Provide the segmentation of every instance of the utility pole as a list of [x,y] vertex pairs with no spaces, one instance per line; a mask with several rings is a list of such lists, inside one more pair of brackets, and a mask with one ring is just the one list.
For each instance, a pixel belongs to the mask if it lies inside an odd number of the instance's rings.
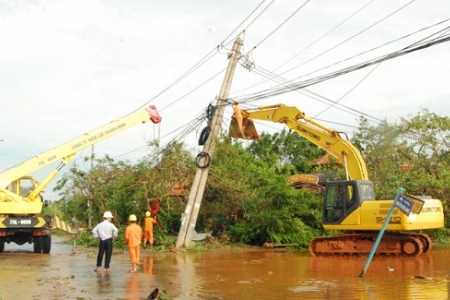
[[209,171],[209,161],[211,160],[215,145],[217,141],[229,92],[234,75],[237,63],[241,55],[240,51],[243,41],[239,36],[234,43],[231,55],[229,57],[229,62],[220,93],[218,98],[214,115],[211,122],[211,131],[202,151],[197,158],[198,167],[196,173],[189,196],[188,202],[183,215],[178,238],[176,244],[176,248],[183,246],[190,246],[195,230],[196,223],[201,204],[206,183]]

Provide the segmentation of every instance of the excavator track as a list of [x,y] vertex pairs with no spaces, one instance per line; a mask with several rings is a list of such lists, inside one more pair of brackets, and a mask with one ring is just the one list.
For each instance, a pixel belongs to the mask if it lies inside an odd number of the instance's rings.
[[[368,255],[372,249],[374,243],[377,238],[378,233],[352,233],[326,237],[319,237],[312,240],[309,249],[313,256],[359,256]],[[386,233],[382,237],[376,250],[375,255],[416,256],[421,254],[430,250],[432,245],[430,237],[424,234],[412,233]]]

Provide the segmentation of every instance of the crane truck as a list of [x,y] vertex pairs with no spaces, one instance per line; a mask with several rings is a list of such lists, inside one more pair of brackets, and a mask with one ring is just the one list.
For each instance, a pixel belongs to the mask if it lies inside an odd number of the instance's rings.
[[[43,198],[41,193],[56,176],[62,168],[74,158],[77,152],[138,124],[145,123],[149,120],[156,124],[162,120],[154,104],[150,105],[120,119],[114,120],[103,126],[82,135],[48,151],[35,156],[5,171],[0,174],[0,252],[4,252],[5,244],[13,242],[20,246],[26,243],[33,244],[34,253],[50,253],[51,247],[52,218],[43,214],[43,209],[47,202]],[[59,165],[48,174],[42,181],[38,181],[29,174],[59,161]]]
[[[341,230],[341,234],[319,237],[312,240],[309,249],[313,256],[341,255],[345,256],[369,254],[380,230],[384,223],[394,200],[376,200],[372,182],[369,179],[366,165],[361,154],[355,146],[336,131],[325,126],[306,116],[304,112],[295,107],[279,104],[244,110],[243,108],[237,118],[233,115],[230,125],[230,137],[251,140],[259,140],[259,136],[252,120],[268,121],[283,124],[334,157],[344,166],[346,173],[346,180],[340,180],[328,182],[325,188],[322,206],[322,223],[325,230]],[[415,256],[431,250],[431,240],[429,236],[420,232],[427,229],[435,229],[444,227],[443,205],[440,200],[425,196],[418,196],[423,205],[420,213],[403,214],[399,209],[395,209],[386,227],[386,231],[376,251],[376,255],[396,255]]]

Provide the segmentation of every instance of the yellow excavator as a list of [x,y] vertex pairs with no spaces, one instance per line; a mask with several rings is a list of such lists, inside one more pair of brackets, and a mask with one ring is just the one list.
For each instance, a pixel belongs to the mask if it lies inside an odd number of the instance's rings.
[[[141,109],[120,119],[114,120],[103,126],[80,136],[50,150],[35,156],[28,160],[23,162],[18,165],[0,173],[0,252],[4,251],[5,243],[13,242],[19,245],[32,242],[35,253],[50,253],[51,247],[51,231],[53,227],[52,217],[43,215],[42,211],[47,202],[43,200],[41,193],[68,162],[72,160],[77,152],[136,125],[151,121],[156,124],[162,120],[154,104]],[[40,182],[34,179],[30,174],[45,167],[58,162],[59,164],[45,179]]]
[[[357,148],[349,141],[341,137],[339,133],[321,124],[306,116],[304,112],[295,107],[280,104],[245,110],[236,108],[236,103],[230,126],[230,137],[251,140],[259,140],[259,135],[252,120],[258,120],[282,123],[300,135],[321,148],[334,157],[345,167],[347,180],[332,181],[326,184],[322,208],[322,222],[325,230],[338,230],[344,233],[336,235],[320,237],[313,239],[310,244],[310,252],[315,256],[340,255],[345,256],[369,254],[392,205],[394,200],[376,200],[372,182],[369,180],[365,162]],[[398,255],[415,256],[430,250],[432,243],[429,236],[419,232],[428,229],[435,229],[444,227],[444,220],[443,207],[441,201],[427,196],[415,196],[421,200],[423,206],[419,213],[406,214],[395,208],[386,228],[386,232],[380,242],[375,255]]]

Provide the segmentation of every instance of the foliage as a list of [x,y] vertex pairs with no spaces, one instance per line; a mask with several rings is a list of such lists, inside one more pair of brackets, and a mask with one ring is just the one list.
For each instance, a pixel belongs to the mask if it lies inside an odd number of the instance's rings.
[[83,231],[79,231],[76,237],[77,246],[78,245],[79,245],[87,247],[94,247],[98,246],[98,239],[93,236],[90,230],[81,230]]
[[369,178],[373,181],[377,198],[378,199],[393,197],[400,186],[402,182],[399,173],[400,158],[397,151],[401,146],[398,137],[398,128],[394,125],[390,125],[386,122],[381,122],[377,127],[369,126],[367,119],[361,117],[359,131],[353,137],[352,142],[358,146],[364,158],[369,174]]
[[[217,148],[215,164],[211,169],[229,180],[225,186],[211,177],[208,187],[210,194],[205,194],[204,199],[211,207],[215,207],[215,226],[212,231],[217,234],[228,234],[231,240],[252,244],[261,245],[265,242],[275,242],[307,244],[314,234],[315,230],[308,227],[320,228],[320,204],[318,198],[312,199],[311,193],[296,190],[286,184],[286,179],[290,168],[284,168],[282,162],[273,158],[267,150],[273,143],[269,137],[263,134],[266,138],[259,142],[257,147],[255,142],[246,149],[239,143],[233,143],[225,138]],[[285,157],[294,156],[285,149],[289,148],[294,151],[299,148],[294,146],[292,139],[285,139],[291,143],[291,147],[279,147],[284,150]],[[225,191],[226,199],[219,199],[223,196]],[[214,200],[207,195],[214,195]],[[299,139],[295,141],[302,143]]]
[[[263,133],[259,142],[242,142],[220,135],[215,147],[196,225],[197,232],[210,231],[223,242],[242,242],[258,246],[266,242],[306,246],[315,236],[329,234],[321,227],[321,194],[295,189],[286,183],[286,179],[292,174],[325,172],[334,174],[336,179],[345,179],[342,166],[331,158],[325,165],[315,166],[315,161],[326,153],[296,133],[286,130],[272,134]],[[140,223],[154,196],[160,198],[159,226],[155,226],[155,246],[165,249],[173,247],[173,236],[177,234],[196,170],[195,160],[182,143],[173,143],[162,149],[155,143],[149,143],[150,154],[134,164],[124,161],[117,161],[107,156],[103,158],[86,157],[83,164],[74,167],[57,183],[61,198],[46,209],[48,213],[57,215],[68,220],[76,217],[81,227],[86,227],[90,219],[94,226],[100,219],[105,210],[113,211],[115,224],[123,230],[130,213],[137,214]],[[391,197],[399,187],[404,187],[409,193],[418,194],[425,192],[443,201],[446,213],[450,209],[447,197],[450,191],[449,119],[424,110],[415,115],[400,119],[399,125],[384,122],[372,127],[366,118],[361,118],[359,129],[353,134],[352,142],[362,153],[371,179],[374,183],[377,198]],[[187,182],[184,198],[171,196],[172,186]],[[89,234],[78,236],[80,244],[97,245]],[[434,235],[440,240],[445,240],[447,230],[435,230]],[[118,238],[117,246],[122,242]]]
[[245,217],[243,221],[238,223],[230,228],[230,234],[235,241],[256,245],[261,245],[266,242],[270,242],[278,244],[290,244],[294,243],[303,246],[307,246],[312,238],[317,236],[320,231],[320,218],[318,206],[320,206],[318,197],[311,193],[306,191],[296,190],[291,187],[281,185],[279,189],[261,190],[262,193],[253,199],[248,199],[245,204]]
[[310,173],[312,170],[312,162],[325,154],[325,152],[296,133],[283,128],[279,133],[275,133],[271,135],[263,132],[261,135],[261,141],[253,142],[248,146],[247,151],[255,157],[264,161],[269,165],[277,169],[278,173],[282,174],[291,175],[298,173]]
[[[110,209],[113,213],[116,226],[127,223],[129,214],[135,214],[142,217],[148,208],[150,200],[158,195],[161,200],[160,218],[164,220],[171,220],[175,212],[179,220],[182,203],[173,201],[169,196],[172,185],[187,178],[192,172],[189,166],[193,164],[193,160],[180,144],[175,143],[167,146],[167,148],[162,150],[155,149],[155,155],[145,157],[135,165],[122,161],[116,161],[107,156],[101,159],[95,159],[91,164],[89,171],[83,171],[79,168],[72,168],[58,183],[56,190],[61,191],[62,198],[58,202],[59,207],[64,207],[66,219],[75,216],[83,227],[87,227],[90,218],[93,227],[96,222],[101,221],[103,212]],[[171,209],[164,210],[165,206]]]
[[369,171],[370,177],[374,184],[378,199],[393,196],[399,187],[405,188],[407,193],[417,195],[426,194],[443,201],[447,224],[448,224],[450,205],[448,198],[450,191],[450,157],[449,152],[450,118],[439,116],[424,109],[414,116],[410,116],[400,119],[400,124],[389,125],[386,121],[377,126],[369,126],[368,120],[361,118],[359,132],[355,134],[353,142],[360,147]]

